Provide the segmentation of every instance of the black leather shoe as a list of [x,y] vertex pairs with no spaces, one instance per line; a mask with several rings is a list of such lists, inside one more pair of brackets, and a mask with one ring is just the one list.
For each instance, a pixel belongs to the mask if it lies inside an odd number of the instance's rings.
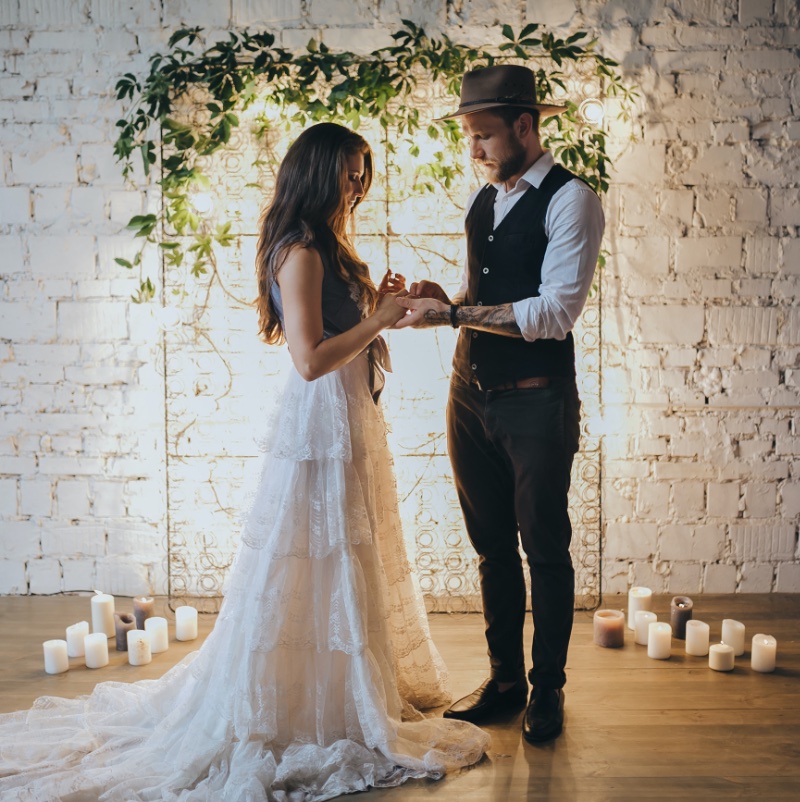
[[514,686],[503,692],[499,691],[497,683],[492,679],[488,679],[474,692],[456,702],[447,710],[443,713],[443,717],[462,720],[474,723],[484,722],[496,717],[517,711],[525,705],[527,694],[527,683],[522,679]]
[[522,729],[524,738],[529,742],[536,743],[550,740],[556,737],[563,731],[563,711],[565,694],[562,689],[551,689],[535,687],[531,692],[530,700],[523,719]]

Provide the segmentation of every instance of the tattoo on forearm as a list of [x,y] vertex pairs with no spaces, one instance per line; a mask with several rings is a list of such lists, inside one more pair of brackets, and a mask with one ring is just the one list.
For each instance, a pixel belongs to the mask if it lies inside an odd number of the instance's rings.
[[435,326],[450,323],[449,313],[449,309],[443,312],[431,309],[427,309],[424,314],[424,318],[429,326]]
[[462,326],[470,328],[519,338],[522,336],[514,315],[512,303],[486,307],[472,306],[460,307],[456,313],[456,319]]

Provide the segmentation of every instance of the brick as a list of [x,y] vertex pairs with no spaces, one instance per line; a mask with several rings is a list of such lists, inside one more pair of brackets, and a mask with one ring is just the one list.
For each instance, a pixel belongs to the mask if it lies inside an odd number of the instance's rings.
[[648,519],[662,520],[667,518],[669,513],[669,485],[665,483],[659,483],[651,481],[641,481],[639,485],[636,498],[636,512],[637,516]]
[[12,517],[16,516],[18,511],[17,502],[17,480],[14,478],[4,478],[0,480],[0,516],[4,516]]
[[664,75],[668,73],[675,73],[718,72],[722,70],[725,57],[723,52],[712,50],[682,50],[656,51],[651,55],[656,72],[660,75]]
[[95,560],[90,558],[65,559],[61,558],[60,562],[62,573],[63,592],[67,593],[92,590],[95,586]]
[[740,24],[749,26],[758,23],[770,20],[772,15],[772,8],[773,4],[772,0],[739,0],[739,20]]
[[[17,301],[9,302],[0,301],[0,339],[8,339],[19,342],[33,341],[48,342],[55,338],[56,332],[56,304],[48,302],[29,303]],[[8,368],[0,365],[0,373],[5,375]],[[28,371],[20,371],[22,375]]]
[[714,466],[704,462],[666,462],[660,461],[655,464],[655,477],[658,481],[667,480],[699,480],[712,478],[714,474]]
[[774,568],[772,564],[766,563],[743,563],[741,570],[741,577],[737,591],[744,593],[768,593],[772,591]]
[[[782,272],[791,275],[800,275],[800,238],[786,239],[781,240],[782,248],[782,257],[780,263]],[[0,238],[0,248],[2,248],[2,241]]]
[[735,592],[737,585],[737,569],[735,565],[712,563],[706,566],[702,590],[703,593],[731,593]]
[[71,0],[37,0],[37,2],[25,3],[20,3],[20,20],[23,25],[41,28],[54,28],[79,26],[87,21],[83,8],[83,3],[77,4]]
[[0,236],[0,262],[3,266],[3,275],[10,276],[23,272],[24,268],[24,263],[22,241],[20,237],[15,235]]
[[46,557],[28,561],[27,569],[29,584],[29,593],[34,594],[51,594],[61,592],[61,566],[57,559]]
[[41,278],[66,274],[71,277],[95,275],[94,239],[90,236],[78,235],[63,235],[61,236],[38,236],[30,240],[30,270],[32,275]]
[[0,526],[0,552],[6,559],[35,557],[41,554],[40,543],[41,530],[35,521],[18,521],[4,520]]
[[125,20],[127,24],[138,27],[160,27],[160,2],[156,0],[91,0],[91,18],[94,25],[111,26],[118,26],[121,20]]
[[148,594],[152,592],[149,581],[147,565],[132,561],[129,557],[116,555],[97,559],[96,564],[96,571],[95,578],[98,589],[116,596],[135,596]]
[[770,49],[746,49],[739,52],[729,52],[726,58],[727,69],[734,72],[780,71],[785,70],[790,71],[797,70],[800,65],[800,61],[796,54],[787,49],[768,48]]
[[793,481],[784,483],[781,489],[781,515],[786,520],[796,520],[800,519],[800,481]]
[[723,226],[732,219],[732,194],[724,191],[720,192],[713,190],[700,190],[697,195],[697,212],[704,228],[715,228]]
[[694,207],[694,194],[692,190],[683,189],[679,190],[666,189],[662,191],[660,196],[659,221],[664,224],[672,226],[677,225],[691,225]]
[[0,218],[3,224],[24,224],[29,222],[31,217],[30,191],[24,187],[0,187]]
[[658,343],[684,345],[697,343],[703,338],[704,324],[704,315],[702,307],[678,306],[642,306],[640,312],[641,340],[646,343]]
[[702,576],[702,565],[698,563],[688,563],[673,561],[670,567],[667,582],[666,591],[673,594],[694,594],[700,592]]
[[126,525],[118,526],[110,525],[108,531],[108,555],[126,555],[133,556],[144,562],[161,559],[166,553],[165,537],[158,529],[149,527]]
[[776,308],[764,307],[743,307],[717,307],[708,310],[707,330],[709,342],[713,345],[741,344],[754,345],[763,345],[777,343],[778,317],[779,312]]
[[733,556],[738,560],[759,562],[789,560],[794,559],[795,543],[795,526],[791,524],[753,524],[736,524],[730,526],[730,537]]
[[632,568],[633,580],[633,584],[650,588],[656,593],[663,592],[666,588],[666,574],[669,567],[667,563],[661,562],[655,565],[651,562],[634,562]]
[[646,237],[621,237],[617,239],[619,265],[621,270],[630,275],[641,275],[646,277],[665,276],[669,270],[669,241],[667,237]]
[[633,144],[621,155],[616,159],[613,170],[614,176],[614,181],[620,184],[657,184],[663,180],[665,173],[665,166],[666,154],[664,145],[653,145]]
[[741,265],[742,249],[742,239],[737,237],[716,236],[718,237],[688,238],[681,238],[676,241],[676,270],[687,273],[702,269],[737,268]]
[[704,511],[705,500],[704,485],[700,482],[692,481],[690,482],[677,482],[673,484],[673,504],[676,516],[680,519],[700,519]]
[[719,559],[722,555],[725,538],[724,527],[716,525],[708,525],[696,526],[676,524],[671,524],[663,527],[661,533],[659,555],[662,560],[697,561],[711,561]]
[[709,483],[708,487],[707,508],[708,517],[714,517],[733,518],[737,517],[739,509],[740,486],[737,482],[729,482],[725,483]]
[[770,196],[771,201],[770,208],[770,224],[774,226],[797,226],[800,219],[800,200],[796,189],[781,189],[773,187]]
[[126,512],[124,496],[124,484],[120,482],[102,481],[94,481],[92,488],[92,511],[95,517],[124,517]]
[[743,157],[740,147],[724,145],[712,145],[700,152],[695,159],[688,163],[685,170],[681,171],[681,179],[683,183],[688,185],[721,184],[738,184],[742,181]]
[[718,122],[714,124],[714,144],[728,144],[748,142],[750,139],[750,132],[749,125],[745,122]]
[[607,558],[644,559],[652,557],[656,551],[658,539],[658,528],[656,524],[633,523],[621,523],[609,522],[606,527],[605,547],[604,554]]
[[52,555],[60,557],[91,556],[101,556],[106,553],[105,534],[103,527],[89,522],[79,522],[73,525],[59,524],[52,524],[44,527],[41,535],[43,552],[48,555]]
[[22,560],[4,559],[0,559],[0,594],[7,595],[24,595],[28,593],[27,580],[25,570],[25,564]]
[[102,188],[90,187],[75,187],[71,189],[70,209],[75,219],[82,220],[90,220],[97,223],[107,218],[105,192]]
[[62,145],[54,146],[52,144],[48,147],[32,149],[23,153],[11,153],[11,166],[13,183],[26,184],[37,186],[72,185],[76,183],[77,177],[77,153],[76,148]]
[[796,593],[800,592],[800,563],[782,564],[777,567],[777,573],[775,587],[775,592],[788,593]]
[[58,330],[60,341],[96,342],[124,340],[128,334],[124,304],[115,302],[103,303],[79,302],[65,302],[58,303]]
[[[98,458],[43,456],[39,460],[39,473],[51,475],[96,475],[103,473],[103,461]],[[92,415],[64,415],[60,417],[65,431],[74,431],[75,425],[88,428],[96,424],[96,417]],[[54,415],[45,416],[52,420],[58,420],[60,416]],[[43,426],[42,430],[53,431],[51,427]]]
[[60,518],[75,519],[90,515],[89,493],[89,484],[87,480],[72,480],[60,479],[57,484],[58,514]]
[[28,479],[21,479],[20,484],[20,511],[23,516],[49,517],[52,512],[52,490],[50,482],[46,480]]

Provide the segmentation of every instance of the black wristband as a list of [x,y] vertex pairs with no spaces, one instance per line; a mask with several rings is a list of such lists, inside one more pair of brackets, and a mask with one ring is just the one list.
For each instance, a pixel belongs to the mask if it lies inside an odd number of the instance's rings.
[[452,328],[458,328],[459,326],[456,316],[459,305],[457,304],[450,304],[450,320]]

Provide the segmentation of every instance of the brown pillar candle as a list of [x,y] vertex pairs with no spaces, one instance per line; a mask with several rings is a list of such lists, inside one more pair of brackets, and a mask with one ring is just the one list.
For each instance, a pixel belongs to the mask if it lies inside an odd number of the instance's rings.
[[672,599],[670,611],[670,623],[672,628],[673,636],[678,639],[685,639],[686,635],[686,622],[693,618],[693,602],[689,597],[683,596],[677,596]]
[[618,648],[624,646],[625,614],[621,611],[605,609],[596,611],[593,618],[594,630],[594,643],[605,648]]
[[154,606],[154,599],[149,597],[134,597],[133,602],[133,612],[136,623],[136,629],[144,630],[144,621],[153,616]]
[[116,640],[116,651],[127,651],[127,632],[135,628],[135,620],[133,615],[126,613],[115,613],[114,616]]

